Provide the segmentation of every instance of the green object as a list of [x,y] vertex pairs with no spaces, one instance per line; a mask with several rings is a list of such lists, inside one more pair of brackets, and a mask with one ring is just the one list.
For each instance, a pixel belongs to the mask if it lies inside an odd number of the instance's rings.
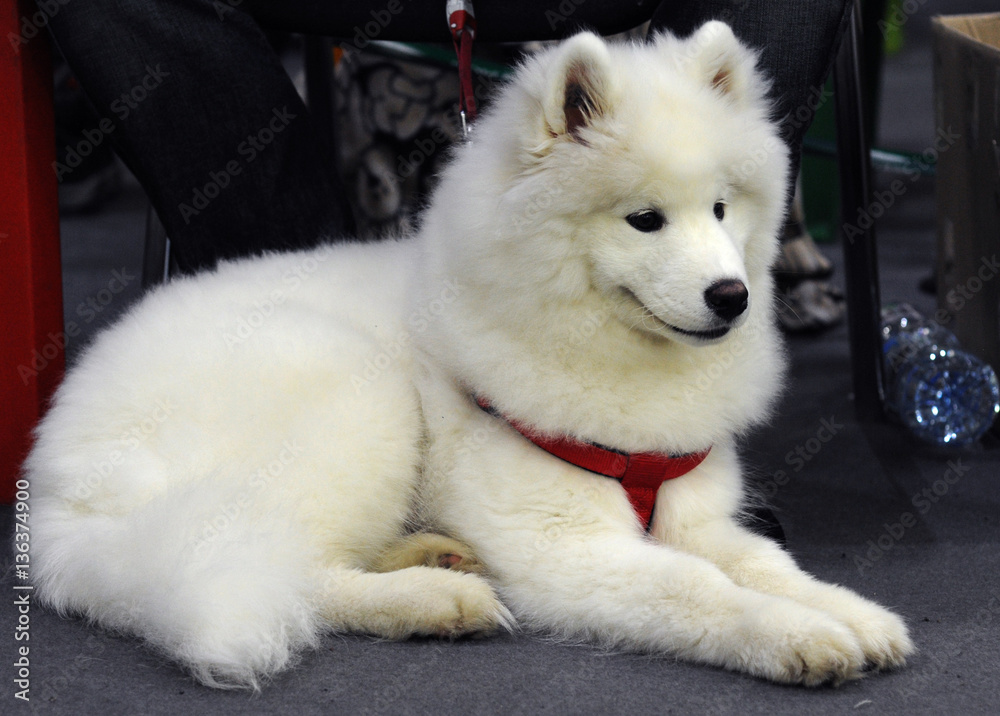
[[[926,154],[892,151],[874,148],[870,152],[870,160],[874,170],[911,176],[915,175],[932,176],[936,175],[936,161]],[[807,137],[804,142],[804,151],[822,157],[836,159],[836,142]]]
[[894,55],[901,51],[904,43],[904,35],[901,23],[906,21],[907,15],[902,0],[888,0],[885,17],[878,27],[883,37],[883,50],[886,56]]
[[[457,59],[454,51],[449,45],[425,43],[406,43],[390,41],[372,41],[368,47],[369,51],[377,52],[383,55],[409,61],[422,61],[444,66],[457,67]],[[512,74],[513,68],[506,65],[473,57],[472,68],[475,74],[494,79],[502,79]]]
[[803,205],[807,229],[817,242],[831,242],[839,238],[839,183],[835,153],[810,151],[809,147],[835,147],[836,140],[834,104],[832,97],[832,79],[825,89],[831,93],[823,95],[830,98],[816,109],[813,122],[805,137],[801,164]]
[[[817,109],[813,123],[805,137],[802,164],[803,201],[807,228],[817,241],[833,241],[839,239],[839,186],[835,148],[836,144],[834,101],[828,100]],[[876,136],[881,68],[883,56],[898,52],[903,44],[903,24],[909,19],[903,0],[866,0],[863,4],[865,29],[863,90],[866,107],[865,126],[872,146],[878,140]],[[933,174],[934,168],[916,155],[889,152],[873,149],[871,153],[872,168],[876,170],[909,174],[916,172],[922,175]],[[826,88],[832,98],[832,81],[828,81]]]

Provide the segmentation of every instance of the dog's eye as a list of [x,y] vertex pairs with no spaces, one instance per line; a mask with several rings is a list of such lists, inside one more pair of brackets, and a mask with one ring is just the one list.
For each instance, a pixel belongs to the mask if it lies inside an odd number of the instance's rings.
[[639,231],[648,233],[660,230],[666,222],[663,216],[655,210],[648,209],[631,214],[626,217],[626,221],[634,228]]
[[718,221],[722,221],[725,215],[725,204],[722,202],[716,202],[713,208],[714,214]]

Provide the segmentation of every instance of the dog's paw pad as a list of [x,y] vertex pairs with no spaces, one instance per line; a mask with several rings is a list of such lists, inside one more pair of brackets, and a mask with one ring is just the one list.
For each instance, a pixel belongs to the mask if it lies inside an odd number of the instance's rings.
[[406,536],[391,547],[378,559],[374,566],[374,571],[383,572],[394,571],[414,566],[436,567],[458,571],[479,574],[485,571],[484,565],[477,559],[470,548],[457,540],[438,534],[421,532]]
[[442,568],[449,569],[458,567],[462,562],[464,558],[460,555],[452,553],[438,555],[437,566]]

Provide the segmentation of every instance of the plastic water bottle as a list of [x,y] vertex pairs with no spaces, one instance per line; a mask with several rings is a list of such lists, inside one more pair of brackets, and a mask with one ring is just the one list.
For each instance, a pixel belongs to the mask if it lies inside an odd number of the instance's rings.
[[989,365],[961,349],[958,339],[950,331],[925,318],[909,304],[894,304],[883,309],[881,326],[886,374],[886,406],[889,412],[899,418],[915,436],[926,442],[941,445],[968,445],[980,439],[1000,412],[1000,388],[996,374]]

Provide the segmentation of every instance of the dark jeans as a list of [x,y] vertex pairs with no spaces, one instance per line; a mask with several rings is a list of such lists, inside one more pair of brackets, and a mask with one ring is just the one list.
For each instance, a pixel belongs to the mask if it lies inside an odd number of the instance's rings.
[[[378,0],[372,3],[323,0],[89,0],[61,5],[49,23],[50,31],[101,118],[94,130],[109,140],[142,184],[168,232],[180,269],[188,271],[212,265],[216,260],[268,250],[312,246],[321,236],[348,236],[353,228],[350,210],[333,167],[333,153],[326,133],[318,131],[261,28],[324,34],[358,45],[372,39],[448,41],[444,0]],[[586,26],[607,33],[629,29],[653,15],[653,25],[685,34],[712,17],[727,21],[741,38],[761,51],[761,64],[773,79],[778,114],[796,159],[846,19],[847,0],[668,0],[654,13],[655,2],[622,2],[618,0],[563,0],[562,4],[520,0],[477,0],[476,9],[480,41],[554,39]]]

